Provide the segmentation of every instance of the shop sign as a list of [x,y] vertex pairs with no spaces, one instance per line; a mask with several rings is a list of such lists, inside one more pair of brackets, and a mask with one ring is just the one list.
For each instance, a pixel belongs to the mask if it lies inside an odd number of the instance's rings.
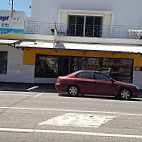
[[16,29],[4,28],[0,28],[0,38],[14,39],[23,39],[24,37],[24,29]]
[[0,20],[1,24],[0,22],[0,27],[5,28],[11,27],[10,26],[10,24],[8,22],[10,16],[0,16]]
[[16,39],[23,39],[24,37],[24,29],[16,29],[10,28],[10,20],[9,22],[10,16],[0,16],[0,38]]

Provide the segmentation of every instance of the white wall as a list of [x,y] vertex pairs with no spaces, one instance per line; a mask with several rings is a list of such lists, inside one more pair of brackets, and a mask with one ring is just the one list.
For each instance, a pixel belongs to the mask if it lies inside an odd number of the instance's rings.
[[110,11],[114,13],[114,16],[113,25],[142,25],[142,7],[141,9],[142,4],[142,0],[86,0],[88,1],[82,0],[32,0],[32,3],[31,16],[36,19],[43,21],[47,21],[51,23],[58,22],[59,12],[62,9],[77,10],[96,11],[103,11],[110,12]]
[[23,65],[23,51],[20,49],[16,49],[16,48],[5,45],[0,45],[0,51],[6,51],[8,52],[7,69],[7,74],[0,74],[0,81],[3,82],[24,82],[33,83],[34,81],[34,73],[35,67],[33,66]]
[[133,74],[133,83],[139,87],[141,90],[142,88],[142,71],[134,71]]

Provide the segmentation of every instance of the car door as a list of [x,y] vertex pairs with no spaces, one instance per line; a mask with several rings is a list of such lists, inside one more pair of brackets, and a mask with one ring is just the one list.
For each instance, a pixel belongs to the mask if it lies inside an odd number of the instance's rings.
[[80,89],[80,93],[83,93],[94,94],[94,90],[95,92],[94,88],[94,84],[95,80],[93,78],[93,72],[82,72],[76,75],[76,84],[79,88]]
[[116,84],[114,83],[116,82],[112,82],[111,78],[108,78],[110,77],[103,75],[105,74],[99,73],[94,73],[95,85],[94,83],[95,94],[102,95],[116,95],[117,91],[118,93],[118,88]]

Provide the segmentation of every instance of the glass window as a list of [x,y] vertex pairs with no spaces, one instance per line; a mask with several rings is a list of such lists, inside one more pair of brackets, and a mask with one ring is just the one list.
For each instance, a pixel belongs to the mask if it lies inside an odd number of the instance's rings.
[[50,78],[57,78],[58,74],[58,57],[54,57],[53,55],[53,57],[44,55],[37,55],[36,58],[36,62],[35,73],[35,77],[39,77]]
[[104,75],[100,73],[94,73],[94,79],[97,80],[105,80]]
[[78,73],[76,76],[76,78],[82,78],[89,79],[93,79],[93,73],[91,72],[80,72],[82,73]]
[[7,52],[1,51],[0,52],[0,74],[6,74],[7,72]]
[[71,72],[73,72],[79,70],[85,70],[83,69],[88,70],[97,70],[99,67],[99,62],[98,58],[94,58],[80,57],[72,57],[71,60]]
[[104,75],[104,80],[107,81],[111,81],[111,77],[110,79],[109,77]]
[[110,81],[112,79],[107,76],[101,73],[94,73],[93,77],[96,81],[97,80]]
[[[36,77],[53,78],[57,78],[57,76],[67,75],[73,72],[80,70],[98,70],[103,72],[111,77],[116,80],[121,81],[132,83],[133,69],[133,60],[131,59],[124,59],[116,58],[118,59],[112,58],[103,58],[85,57],[79,57],[57,56],[39,55],[39,53],[36,57],[35,78]],[[5,71],[1,69],[1,72],[7,72]],[[5,70],[7,67],[5,63]],[[102,80],[106,80],[108,79],[104,79]]]
[[82,16],[74,15],[70,15],[68,18],[68,29],[67,34],[70,36],[80,36],[95,37],[101,37],[102,33],[102,23],[103,17],[99,16]]

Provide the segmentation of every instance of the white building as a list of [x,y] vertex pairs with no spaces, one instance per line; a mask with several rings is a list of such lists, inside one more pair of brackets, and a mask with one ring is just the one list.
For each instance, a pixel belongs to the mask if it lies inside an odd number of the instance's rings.
[[[22,50],[18,50],[10,46],[14,43],[18,41],[18,39],[23,39],[24,37],[24,21],[28,18],[25,12],[17,11],[14,12],[12,16],[11,13],[11,11],[4,10],[0,10],[0,81],[3,82],[23,82],[24,80],[24,79],[23,75],[26,74],[27,70],[26,72],[25,69],[23,65],[23,52]],[[7,39],[12,39],[10,40],[5,40]]]
[[23,53],[22,69],[19,74],[19,80],[9,78],[7,73],[7,81],[38,83],[55,83],[58,75],[64,75],[80,69],[109,70],[112,77],[118,80],[133,83],[142,88],[142,40],[141,41],[142,33],[142,8],[141,10],[142,1],[140,0],[131,1],[127,0],[120,1],[116,0],[90,0],[86,1],[80,0],[74,0],[70,1],[66,0],[32,0],[31,17],[26,20],[24,26],[24,38],[29,40],[15,44],[15,48],[21,48],[17,51]]

